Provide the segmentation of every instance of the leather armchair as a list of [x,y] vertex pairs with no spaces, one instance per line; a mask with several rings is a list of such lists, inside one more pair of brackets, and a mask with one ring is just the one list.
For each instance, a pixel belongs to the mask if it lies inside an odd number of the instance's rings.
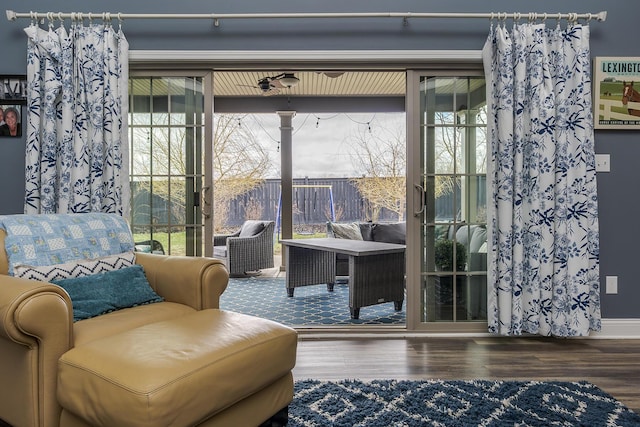
[[[150,285],[166,301],[119,310],[73,323],[72,303],[68,295],[61,287],[48,283],[9,276],[7,257],[4,247],[5,230],[0,230],[0,331],[0,406],[0,424],[4,421],[14,426],[43,427],[100,425],[116,425],[107,421],[102,423],[86,421],[91,418],[71,411],[59,401],[61,394],[60,361],[69,354],[82,355],[82,349],[100,341],[109,342],[136,329],[174,321],[189,325],[188,319],[196,319],[195,313],[208,309],[212,315],[205,318],[213,324],[219,317],[237,315],[217,310],[220,296],[227,286],[228,274],[223,262],[215,259],[136,253],[136,263],[142,265]],[[231,350],[241,359],[253,356],[257,367],[265,361],[246,351],[260,335],[271,334],[260,341],[260,346],[277,336],[278,346],[286,348],[284,360],[276,362],[283,369],[265,368],[279,373],[262,380],[253,393],[246,393],[245,383],[253,387],[256,378],[234,378],[235,384],[244,389],[237,399],[227,390],[220,390],[228,401],[223,408],[198,408],[209,414],[196,422],[189,421],[188,425],[257,425],[285,409],[293,396],[293,379],[290,371],[295,363],[295,331],[272,322],[249,318],[248,322],[240,318],[241,326],[235,331],[226,324],[214,324],[209,330],[221,331],[220,342],[230,344],[200,351],[212,353],[211,360],[220,360],[216,352],[226,354]],[[216,381],[203,380],[201,385],[190,386],[202,388],[202,394],[216,400]],[[78,399],[94,394],[100,394],[100,400],[109,399],[109,393],[89,388],[77,393]],[[156,340],[163,340],[162,333],[154,335]],[[220,368],[229,373],[229,364]],[[128,410],[126,406],[119,409],[126,414]],[[142,367],[147,360],[140,360]]]

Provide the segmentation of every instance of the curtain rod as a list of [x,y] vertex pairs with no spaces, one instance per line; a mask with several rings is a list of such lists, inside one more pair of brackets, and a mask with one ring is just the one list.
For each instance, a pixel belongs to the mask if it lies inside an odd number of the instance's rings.
[[226,14],[222,13],[196,14],[152,14],[112,13],[108,12],[98,13],[90,13],[36,12],[20,13],[10,10],[6,10],[7,20],[12,21],[21,18],[58,20],[69,19],[75,20],[92,19],[117,20],[132,19],[212,19],[215,26],[219,26],[219,20],[226,19],[257,19],[264,18],[268,19],[281,18],[402,18],[405,22],[410,18],[477,18],[502,20],[511,19],[515,20],[526,19],[530,20],[549,19],[576,21],[580,19],[589,20],[605,21],[608,13],[604,11],[596,13],[539,13],[535,12],[523,13],[492,12],[488,13],[415,13],[409,12],[357,13],[268,13]]

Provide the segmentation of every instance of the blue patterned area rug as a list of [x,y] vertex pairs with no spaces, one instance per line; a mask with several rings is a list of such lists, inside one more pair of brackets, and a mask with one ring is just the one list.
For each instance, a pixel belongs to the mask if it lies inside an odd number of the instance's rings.
[[385,303],[361,308],[359,317],[356,321],[350,317],[348,290],[348,284],[336,284],[333,292],[328,292],[326,284],[307,286],[296,288],[292,298],[287,296],[284,278],[273,278],[250,277],[246,278],[230,278],[228,287],[222,295],[220,301],[220,308],[270,319],[289,326],[299,326],[360,325],[405,325],[406,303],[401,311],[395,311],[393,302]]
[[364,426],[445,426],[492,426],[583,426],[587,427],[606,426],[640,426],[640,416],[594,385],[586,382],[458,381],[408,381],[378,380],[369,382],[351,381],[330,382],[313,380],[304,380],[295,382],[294,400],[289,407],[289,427]]

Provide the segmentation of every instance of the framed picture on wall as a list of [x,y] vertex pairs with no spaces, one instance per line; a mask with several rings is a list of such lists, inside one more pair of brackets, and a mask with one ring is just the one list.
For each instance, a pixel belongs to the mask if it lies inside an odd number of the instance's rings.
[[21,137],[22,135],[21,131],[22,127],[22,104],[9,104],[3,99],[0,103],[0,137]]
[[27,81],[25,75],[0,75],[0,104],[6,104],[6,101],[20,101],[20,103],[26,103],[27,93]]
[[596,57],[594,61],[593,85],[594,101],[594,124],[596,129],[640,129],[640,57]]

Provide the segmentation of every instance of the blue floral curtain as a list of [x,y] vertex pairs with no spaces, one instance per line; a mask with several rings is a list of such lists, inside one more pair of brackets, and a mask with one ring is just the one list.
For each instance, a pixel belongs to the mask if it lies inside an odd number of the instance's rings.
[[68,32],[62,25],[55,30],[51,24],[47,31],[33,24],[25,29],[28,39],[27,74],[28,85],[27,102],[26,182],[25,213],[109,212],[128,217],[130,200],[129,189],[127,126],[128,102],[128,44],[121,30],[115,30],[107,23],[89,24],[73,23]]
[[505,335],[536,334],[548,336],[584,336],[600,330],[599,237],[590,70],[589,26],[572,24],[564,28],[548,28],[542,23],[515,23],[510,31],[504,25],[493,28],[483,50],[483,57],[487,79],[488,123],[490,154],[488,177],[493,203],[488,203],[490,258],[488,269],[488,318],[490,332]]

